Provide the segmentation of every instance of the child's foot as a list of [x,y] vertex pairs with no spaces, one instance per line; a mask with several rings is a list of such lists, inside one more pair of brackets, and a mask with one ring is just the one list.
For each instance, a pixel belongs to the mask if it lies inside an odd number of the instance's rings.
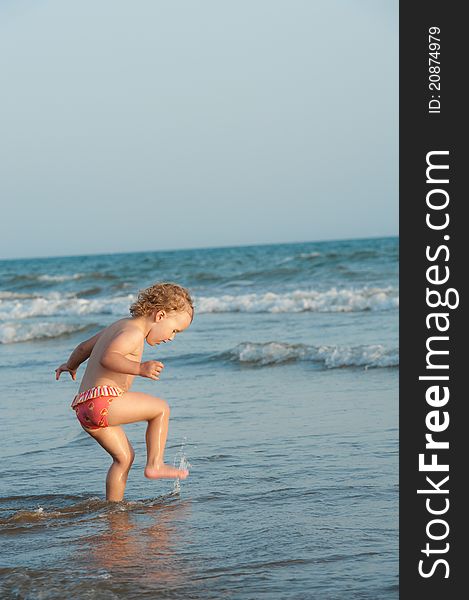
[[161,464],[163,465],[153,467],[145,466],[144,473],[145,477],[153,479],[163,478],[176,479],[174,478],[185,479],[189,475],[189,471],[186,469],[179,469],[175,467],[165,464]]

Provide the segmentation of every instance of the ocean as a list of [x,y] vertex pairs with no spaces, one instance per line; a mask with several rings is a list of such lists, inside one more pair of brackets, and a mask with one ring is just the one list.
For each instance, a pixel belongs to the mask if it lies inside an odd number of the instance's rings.
[[[398,238],[369,239],[0,261],[0,424],[2,468],[0,472],[0,597],[7,599],[134,599],[147,598],[196,599],[397,599],[398,587]],[[183,482],[146,480],[143,475],[145,460],[144,422],[123,426],[136,452],[123,503],[106,503],[104,483],[111,458],[81,428],[70,406],[85,368],[80,366],[76,383],[65,373],[57,383],[53,369],[66,360],[77,344],[127,313],[138,291],[158,281],[174,281],[189,288],[196,304],[193,324],[172,343],[145,349],[144,360],[161,360],[165,365],[160,382],[136,377],[132,389],[165,398],[172,407],[165,461],[190,464],[190,476]]]

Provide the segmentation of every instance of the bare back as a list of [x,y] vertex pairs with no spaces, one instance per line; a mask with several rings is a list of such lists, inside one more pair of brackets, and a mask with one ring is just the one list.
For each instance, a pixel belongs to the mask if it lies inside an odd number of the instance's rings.
[[[137,328],[130,318],[124,318],[112,324],[103,330],[93,349],[88,361],[87,366],[80,385],[79,393],[96,386],[107,385],[120,387],[124,392],[129,390],[135,376],[133,375],[111,371],[103,367],[100,363],[104,353],[116,336],[126,331],[131,331],[134,335]],[[130,353],[124,356],[128,359],[140,363],[143,352],[144,344],[144,336],[141,331],[141,343]]]

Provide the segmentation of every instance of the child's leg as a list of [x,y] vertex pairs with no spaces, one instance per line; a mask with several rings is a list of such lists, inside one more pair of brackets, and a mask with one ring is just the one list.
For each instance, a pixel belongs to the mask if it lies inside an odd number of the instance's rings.
[[113,457],[113,463],[108,472],[106,480],[106,499],[110,501],[121,501],[123,498],[128,474],[135,455],[134,451],[125,433],[121,427],[114,426],[93,430],[85,430]]
[[189,472],[184,469],[179,469],[164,463],[164,453],[167,437],[170,411],[167,402],[162,399],[138,392],[127,392],[113,400],[108,409],[108,422],[110,426],[118,425],[140,421],[148,421],[146,434],[147,454],[147,462],[144,473],[147,478],[176,478],[185,479]]

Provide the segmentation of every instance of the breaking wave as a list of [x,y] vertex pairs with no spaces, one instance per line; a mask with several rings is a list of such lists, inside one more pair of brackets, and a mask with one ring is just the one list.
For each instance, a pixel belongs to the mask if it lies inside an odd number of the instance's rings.
[[6,291],[0,291],[0,304],[2,300],[10,300],[21,299],[34,298],[38,297],[38,294],[30,293],[25,293]]
[[[239,312],[262,313],[338,312],[383,311],[399,308],[399,299],[397,289],[392,287],[381,288],[375,287],[365,287],[357,289],[342,289],[332,288],[326,291],[298,290],[287,293],[276,293],[272,292],[215,296],[202,296],[194,298],[197,313],[232,313]],[[0,298],[0,319],[21,319],[35,317],[61,315],[72,316],[76,315],[105,314],[121,316],[128,314],[129,305],[135,300],[135,295],[131,294],[104,298],[88,298],[78,297],[74,294],[62,294],[56,291],[46,295],[32,295],[3,292]]]
[[392,287],[381,288],[373,287],[364,287],[359,289],[340,289],[334,288],[324,291],[312,291],[296,290],[290,293],[277,293],[269,292],[262,294],[226,295],[218,297],[202,297],[197,299],[196,306],[197,311],[201,313],[229,312],[278,313],[295,313],[308,311],[315,312],[343,312],[380,311],[396,309],[399,305],[399,297],[396,289]]
[[79,325],[75,324],[55,323],[44,322],[40,323],[24,323],[20,321],[15,323],[4,323],[0,324],[0,344],[6,344],[29,341],[48,338],[54,338],[75,333],[89,328],[89,324]]
[[345,367],[362,367],[366,368],[395,367],[399,366],[399,352],[397,348],[387,348],[381,344],[352,346],[311,346],[300,344],[291,344],[274,342],[260,343],[245,342],[222,354],[218,357],[250,366],[269,366],[301,361],[312,362],[329,369]]
[[82,273],[74,273],[76,274],[64,275],[50,275],[46,274],[38,275],[37,278],[38,281],[55,282],[61,282],[74,280],[86,277],[86,274]]
[[31,298],[17,298],[7,301],[0,301],[0,319],[21,319],[34,317],[64,315],[68,316],[92,314],[110,314],[122,316],[128,313],[130,303],[134,301],[135,296],[131,295],[116,297],[92,299],[72,297],[67,295],[54,292],[52,294]]

